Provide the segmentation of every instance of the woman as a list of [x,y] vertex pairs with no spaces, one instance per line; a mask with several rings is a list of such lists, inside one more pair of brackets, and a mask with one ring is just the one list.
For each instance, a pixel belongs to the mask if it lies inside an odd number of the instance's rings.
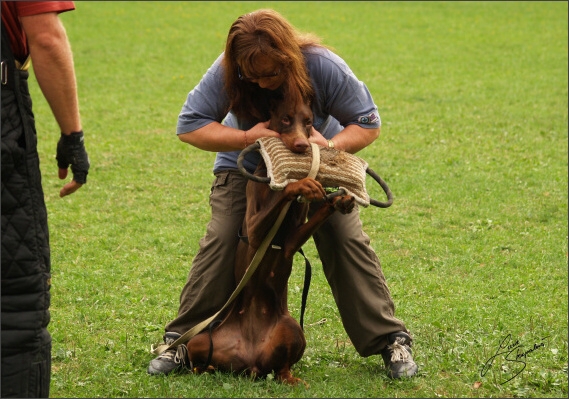
[[[165,327],[164,343],[170,344],[195,325],[216,313],[228,299],[236,285],[233,275],[234,255],[238,240],[237,234],[245,213],[247,179],[238,172],[236,162],[240,151],[261,137],[279,135],[268,128],[270,98],[286,96],[290,92],[300,90],[304,98],[311,99],[314,116],[311,142],[354,153],[369,145],[380,135],[380,120],[377,109],[366,86],[358,80],[343,60],[320,43],[316,37],[298,32],[278,13],[272,10],[259,10],[237,18],[230,29],[225,50],[212,65],[199,83],[189,94],[178,119],[177,134],[181,140],[203,150],[217,152],[213,170],[215,176],[210,195],[212,217],[193,262],[187,282],[181,293],[178,316]],[[349,214],[335,213],[313,237],[345,328],[358,353],[363,356],[381,354],[392,378],[414,375],[418,369],[411,356],[411,339],[403,322],[394,317],[394,306],[377,257],[369,244],[369,238],[362,230],[358,209]],[[173,348],[163,353],[151,361],[148,368],[149,374],[165,374],[181,369],[184,363]],[[261,155],[254,152],[245,159],[244,166],[253,173]],[[311,204],[311,214],[317,205]]]

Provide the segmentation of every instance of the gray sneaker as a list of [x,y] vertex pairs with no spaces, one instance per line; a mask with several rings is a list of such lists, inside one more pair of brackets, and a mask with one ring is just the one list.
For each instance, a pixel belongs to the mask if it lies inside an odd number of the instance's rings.
[[411,377],[417,373],[418,367],[413,360],[411,347],[412,343],[412,338],[405,332],[401,331],[395,333],[389,334],[388,339],[389,344],[382,350],[381,354],[390,377],[395,379],[405,377]]
[[[151,375],[161,375],[159,374],[167,375],[172,372],[182,370],[188,363],[187,347],[183,344],[165,351],[150,362],[147,371]],[[170,345],[176,341],[180,336],[182,335],[174,332],[167,332],[164,336],[164,340],[165,344]]]

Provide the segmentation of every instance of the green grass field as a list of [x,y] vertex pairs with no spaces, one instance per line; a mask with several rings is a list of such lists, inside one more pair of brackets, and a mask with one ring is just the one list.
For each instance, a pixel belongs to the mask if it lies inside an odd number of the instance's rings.
[[[86,142],[92,165],[87,185],[72,196],[61,199],[54,155],[59,130],[32,76],[31,81],[40,146],[44,187],[49,215],[53,276],[50,332],[53,336],[52,397],[567,397],[568,275],[567,218],[568,162],[568,37],[567,2],[76,2],[76,11],[62,15],[74,50]],[[298,29],[316,33],[348,62],[355,74],[370,87],[383,121],[381,138],[358,154],[387,181],[396,198],[389,209],[363,208],[364,228],[378,254],[400,317],[415,335],[414,357],[420,368],[418,377],[403,381],[388,380],[379,357],[360,358],[347,338],[311,240],[304,248],[313,265],[314,273],[305,319],[307,350],[292,372],[309,383],[311,388],[283,386],[271,379],[257,380],[223,374],[151,377],[146,374],[151,344],[161,340],[165,324],[176,315],[180,293],[209,217],[208,199],[214,155],[183,144],[175,135],[176,118],[187,95],[222,50],[230,24],[243,13],[268,6],[282,12]],[[297,258],[289,286],[291,312],[298,318],[303,277],[303,261]],[[518,344],[509,357],[499,347]],[[370,184],[370,194],[381,199],[379,188]]]

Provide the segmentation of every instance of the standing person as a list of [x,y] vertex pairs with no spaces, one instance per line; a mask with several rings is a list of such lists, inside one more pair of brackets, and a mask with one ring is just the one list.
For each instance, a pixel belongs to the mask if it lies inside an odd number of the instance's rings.
[[[190,92],[179,116],[177,130],[180,140],[203,150],[217,152],[213,170],[215,176],[210,195],[212,216],[193,262],[187,282],[181,293],[178,316],[165,327],[164,342],[169,345],[192,327],[216,313],[228,299],[236,285],[233,274],[234,256],[238,241],[238,232],[244,218],[246,202],[245,191],[247,180],[237,169],[236,162],[240,151],[261,137],[279,135],[268,128],[270,96],[285,96],[291,86],[299,88],[306,98],[313,97],[314,127],[310,142],[354,153],[371,144],[380,134],[380,120],[377,108],[365,84],[358,80],[346,63],[312,35],[300,33],[274,10],[260,10],[240,16],[231,26],[224,51],[209,69],[197,86]],[[349,214],[334,213],[313,237],[345,329],[359,354],[365,356],[381,354],[391,378],[416,375],[417,367],[411,355],[412,340],[403,322],[394,317],[394,305],[377,257],[370,245],[370,238],[363,232],[358,209]],[[184,366],[183,352],[174,348],[164,352],[150,362],[147,372],[151,374],[167,374]],[[261,156],[253,151],[243,164],[252,174]],[[319,204],[311,202],[309,218]]]
[[50,254],[46,207],[44,201],[37,149],[37,137],[27,79],[30,60],[42,92],[49,104],[61,131],[56,150],[59,178],[66,179],[70,164],[74,178],[60,189],[60,197],[71,194],[85,184],[90,164],[84,145],[73,60],[66,32],[58,16],[62,12],[76,9],[73,2],[1,2],[2,29],[1,122],[1,156],[2,168],[1,227],[2,231],[1,270],[1,389],[2,397],[48,397],[51,371],[51,337],[48,331],[50,296]]

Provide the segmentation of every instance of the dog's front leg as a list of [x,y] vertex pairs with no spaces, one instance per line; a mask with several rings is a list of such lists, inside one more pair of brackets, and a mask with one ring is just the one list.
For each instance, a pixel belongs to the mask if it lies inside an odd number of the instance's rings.
[[327,219],[336,211],[338,211],[344,214],[349,213],[352,211],[355,205],[355,199],[351,196],[344,195],[332,198],[332,200],[324,202],[322,205],[317,205],[319,207],[312,217],[307,222],[299,225],[296,229],[292,230],[292,234],[287,237],[284,254],[287,259],[291,259],[300,248]]
[[285,259],[291,259],[294,255],[301,247],[325,221],[327,218],[335,212],[334,206],[330,203],[323,204],[307,222],[301,225],[287,237],[284,252]]
[[302,196],[308,201],[313,201],[324,200],[326,192],[320,183],[313,179],[309,178],[305,178],[295,182],[291,182],[282,191],[271,190],[269,186],[261,183],[249,182],[247,187],[248,205],[247,204],[246,227],[250,245],[256,250],[274,223],[282,209],[286,203],[295,200],[298,196]]

